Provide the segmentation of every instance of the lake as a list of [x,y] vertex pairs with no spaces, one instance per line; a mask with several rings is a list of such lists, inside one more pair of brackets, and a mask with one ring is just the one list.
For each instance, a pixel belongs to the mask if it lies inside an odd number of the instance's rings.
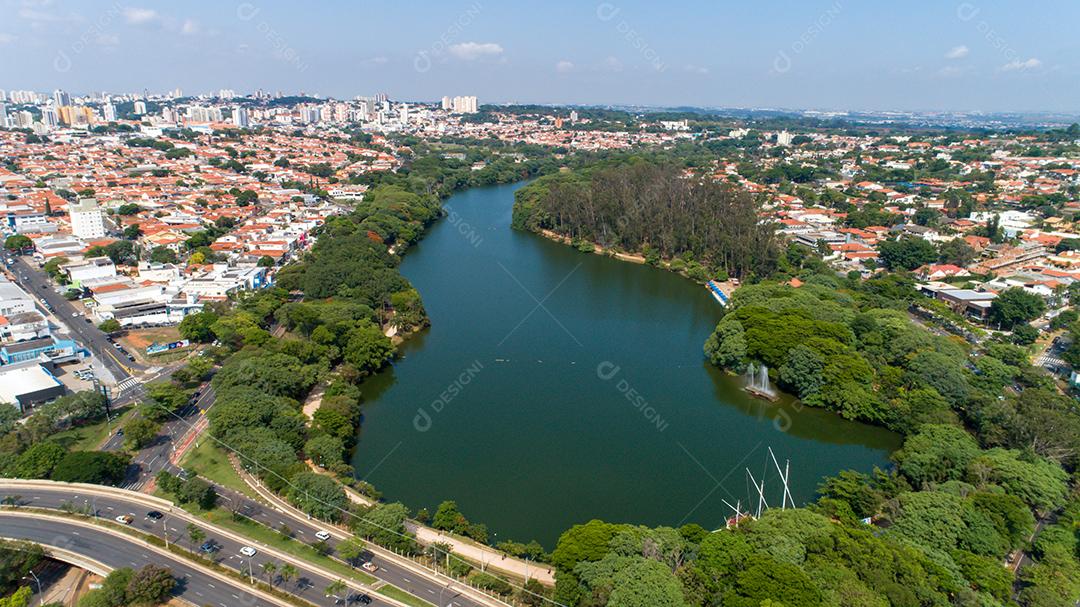
[[847,468],[865,471],[888,464],[888,455],[899,446],[899,435],[783,399],[775,404],[750,398],[742,389],[742,381],[707,364],[701,346],[723,313],[704,287],[670,272],[579,251],[532,234],[509,229],[516,184],[465,191],[445,201],[449,215],[435,224],[421,242],[407,253],[400,269],[421,293],[433,326],[402,345],[399,361],[364,384],[364,416],[353,461],[357,476],[375,485],[391,501],[401,501],[415,511],[452,498],[470,520],[486,523],[498,541],[537,539],[550,550],[563,529],[594,518],[654,526],[697,523],[714,530],[733,512],[724,502],[757,508],[759,498],[749,479],[764,480],[766,502],[780,507],[784,487],[767,449],[771,448],[782,467],[790,459],[789,488],[799,506],[811,500],[821,478]]

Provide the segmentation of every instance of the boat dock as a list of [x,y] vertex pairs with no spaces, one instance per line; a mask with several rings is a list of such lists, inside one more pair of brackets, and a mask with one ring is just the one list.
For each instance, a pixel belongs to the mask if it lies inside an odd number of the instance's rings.
[[730,290],[733,290],[731,283],[721,283],[715,280],[711,280],[706,283],[706,287],[712,295],[721,305],[726,307],[730,301],[729,294],[725,292],[723,287],[727,285]]

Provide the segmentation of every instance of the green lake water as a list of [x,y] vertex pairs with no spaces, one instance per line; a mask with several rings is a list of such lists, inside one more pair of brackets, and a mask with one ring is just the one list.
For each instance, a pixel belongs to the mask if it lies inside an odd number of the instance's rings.
[[766,482],[766,500],[780,506],[782,485],[766,449],[771,447],[782,465],[790,459],[790,490],[797,504],[811,500],[821,478],[847,468],[865,471],[888,464],[888,454],[899,446],[898,435],[785,400],[775,404],[752,399],[742,389],[742,379],[726,375],[705,362],[701,347],[722,314],[720,306],[703,287],[670,272],[588,254],[509,227],[516,184],[466,191],[447,200],[449,216],[439,221],[403,261],[401,271],[421,293],[433,325],[407,342],[394,366],[364,383],[364,417],[353,462],[357,476],[374,484],[390,501],[402,501],[415,511],[452,498],[471,520],[486,523],[498,539],[538,540],[550,549],[565,528],[594,518],[654,526],[693,522],[715,529],[733,512],[723,502],[758,505],[747,471]]

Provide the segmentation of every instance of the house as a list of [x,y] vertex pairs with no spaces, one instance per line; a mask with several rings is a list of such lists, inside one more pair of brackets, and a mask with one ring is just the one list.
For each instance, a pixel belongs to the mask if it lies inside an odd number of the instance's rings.
[[963,268],[952,264],[930,264],[918,268],[915,272],[920,279],[925,280],[939,281],[945,278],[971,276],[970,272]]

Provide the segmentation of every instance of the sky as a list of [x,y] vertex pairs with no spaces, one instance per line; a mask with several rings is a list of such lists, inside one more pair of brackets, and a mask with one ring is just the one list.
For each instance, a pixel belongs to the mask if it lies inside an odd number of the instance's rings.
[[0,89],[128,92],[181,90],[188,95],[231,89],[243,94],[257,89],[347,98],[384,92],[393,99],[425,101],[448,95],[477,95],[481,103],[609,104],[845,110],[1037,111],[1080,112],[1080,38],[1074,33],[1080,10],[1077,0],[906,0],[610,1],[418,0],[410,1],[150,0],[0,0]]

